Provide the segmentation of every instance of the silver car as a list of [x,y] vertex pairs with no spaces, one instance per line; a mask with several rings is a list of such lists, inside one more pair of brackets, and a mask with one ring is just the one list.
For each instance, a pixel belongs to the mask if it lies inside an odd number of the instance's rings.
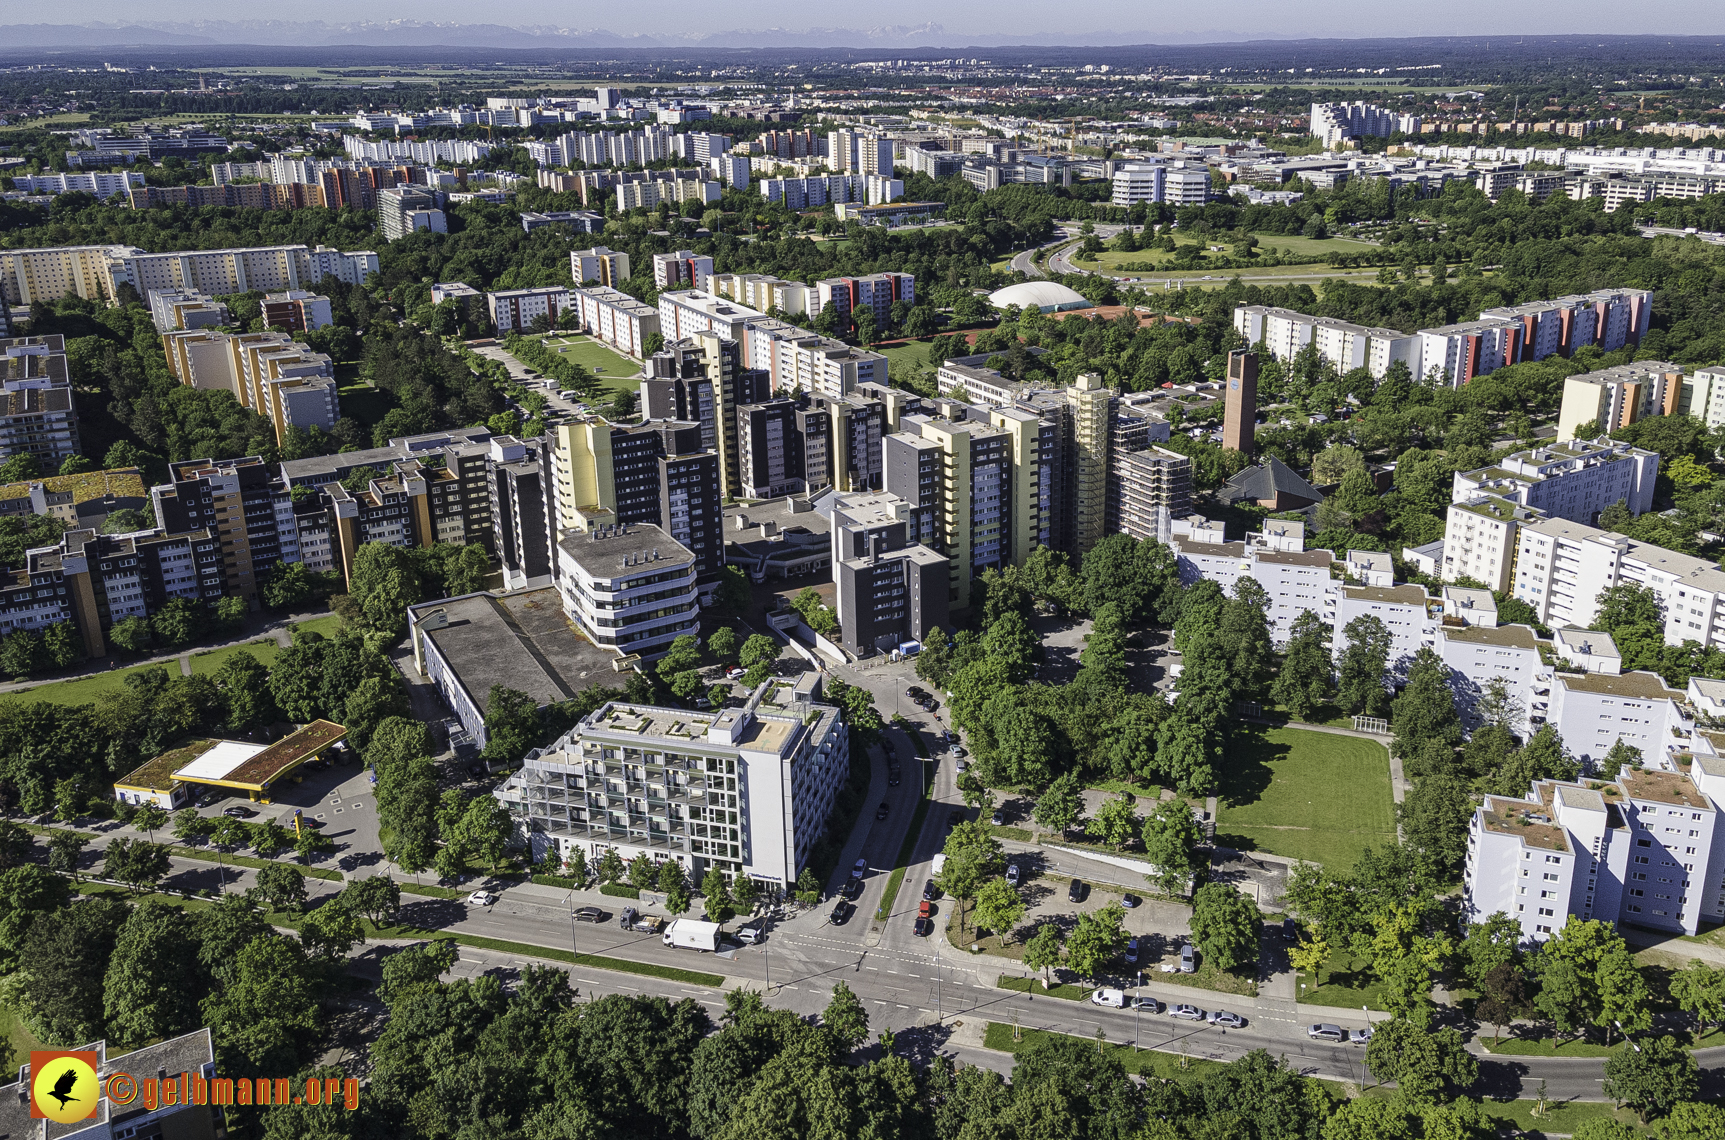
[[1351,1044],[1361,1045],[1368,1044],[1373,1035],[1373,1030],[1369,1028],[1351,1030],[1348,1039]]
[[1344,1040],[1345,1036],[1343,1029],[1337,1025],[1326,1023],[1309,1025],[1307,1032],[1308,1038],[1317,1041],[1340,1042]]
[[1213,1011],[1208,1014],[1207,1019],[1208,1023],[1226,1028],[1242,1028],[1245,1024],[1245,1019],[1239,1015],[1224,1011]]
[[1177,1004],[1169,1007],[1168,1016],[1174,1019],[1190,1021],[1203,1021],[1206,1016],[1205,1012],[1193,1006],[1186,1004]]

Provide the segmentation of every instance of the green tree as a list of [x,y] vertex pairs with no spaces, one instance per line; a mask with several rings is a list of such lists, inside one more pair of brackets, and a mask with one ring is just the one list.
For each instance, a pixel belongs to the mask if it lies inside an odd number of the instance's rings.
[[729,626],[721,626],[710,634],[707,639],[707,648],[715,656],[723,660],[734,658],[737,654],[739,646],[736,630]]
[[65,669],[87,657],[83,642],[72,622],[62,621],[48,626],[43,634],[43,650],[51,667],[58,669]]
[[1258,960],[1260,919],[1256,906],[1230,884],[1209,882],[1193,893],[1191,927],[1193,939],[1206,960],[1220,969],[1232,971]]
[[1640,749],[1626,743],[1619,737],[1596,768],[1595,774],[1602,780],[1616,780],[1625,768],[1641,768],[1644,759]]
[[305,878],[300,869],[288,864],[273,863],[257,869],[255,885],[252,889],[266,910],[280,912],[301,909],[307,898]]
[[1099,976],[1103,968],[1114,957],[1125,936],[1123,925],[1124,909],[1120,903],[1112,903],[1105,907],[1079,914],[1077,924],[1066,940],[1069,966],[1081,976],[1094,979]]
[[1460,780],[1449,774],[1430,774],[1415,782],[1402,804],[1396,806],[1405,842],[1431,861],[1440,874],[1450,878],[1459,874],[1466,853],[1468,830],[1473,812],[1473,805],[1466,789]]
[[439,976],[451,968],[459,958],[456,943],[448,940],[433,940],[404,948],[384,959],[379,997],[392,1007],[414,994],[435,988]]
[[1022,961],[1026,967],[1037,970],[1046,990],[1049,986],[1048,971],[1059,964],[1061,956],[1061,943],[1058,927],[1049,921],[1038,924],[1035,934],[1026,942]]
[[214,830],[214,821],[203,816],[193,807],[186,807],[175,813],[173,835],[183,843],[193,843],[208,837]]
[[298,1070],[315,1048],[320,1027],[319,982],[299,947],[289,939],[263,932],[242,945],[226,969],[227,982],[202,1003],[202,1017],[211,1028],[216,1045],[240,1073],[274,1073]]
[[376,926],[384,926],[392,920],[400,905],[401,891],[399,884],[389,876],[381,874],[350,881],[343,889],[340,896],[346,906],[355,913],[369,919]]
[[976,927],[993,931],[1001,936],[1004,941],[1011,942],[1018,923],[1023,917],[1026,909],[1024,901],[1015,888],[1003,879],[995,878],[985,883],[977,893],[973,916]]
[[1461,723],[1455,707],[1449,679],[1449,668],[1434,650],[1422,646],[1415,654],[1409,666],[1405,689],[1391,704],[1392,733],[1391,754],[1404,760],[1411,775],[1418,777],[1451,772],[1454,768],[1455,752],[1462,739]]
[[1430,1032],[1401,1017],[1377,1024],[1367,1048],[1366,1062],[1373,1074],[1381,1080],[1395,1082],[1402,1097],[1415,1104],[1434,1102],[1461,1093],[1478,1080],[1478,1062],[1467,1050],[1460,1034],[1453,1027]]
[[649,890],[660,881],[660,866],[669,866],[669,862],[663,865],[655,862],[649,854],[643,852],[630,862],[628,868],[628,876],[630,884],[639,890]]
[[668,684],[675,675],[695,668],[699,665],[701,654],[697,638],[693,635],[682,635],[674,639],[666,653],[654,666],[657,675]]
[[1725,1136],[1725,1107],[1715,1104],[1686,1101],[1673,1106],[1659,1124],[1658,1140],[1722,1140]]
[[1503,911],[1497,911],[1483,921],[1471,924],[1460,948],[1460,952],[1463,974],[1470,988],[1479,989],[1490,972],[1502,964],[1519,964],[1522,933],[1520,924]]
[[1670,1035],[1645,1040],[1638,1048],[1620,1050],[1608,1057],[1605,1064],[1604,1094],[1636,1110],[1645,1125],[1653,1116],[1670,1112],[1678,1103],[1694,1100],[1700,1088],[1699,1069],[1693,1057]]
[[187,1032],[199,1025],[198,997],[202,979],[192,921],[182,909],[148,898],[136,906],[119,932],[104,983],[106,1024],[111,1038],[133,1046]]
[[1192,809],[1184,800],[1176,798],[1158,803],[1155,809],[1143,820],[1142,835],[1146,857],[1156,868],[1156,875],[1146,875],[1146,879],[1166,893],[1173,894],[1184,889],[1192,882],[1199,865],[1196,852],[1205,839]]
[[1118,850],[1138,836],[1143,825],[1130,796],[1123,794],[1106,802],[1088,822],[1086,830],[1090,836]]
[[50,870],[77,878],[81,853],[89,842],[89,837],[73,832],[57,831],[49,839],[48,866]]
[[861,1001],[843,981],[834,984],[830,1000],[822,1016],[822,1024],[832,1031],[834,1036],[846,1052],[853,1051],[868,1039],[869,1017]]
[[466,849],[474,852],[495,870],[507,853],[508,846],[515,834],[515,821],[506,808],[492,796],[481,795],[473,798],[468,804],[456,829],[457,842]]
[[344,957],[353,947],[365,941],[364,928],[359,917],[339,897],[325,902],[305,915],[301,924],[301,943],[309,955],[324,961],[332,961]]
[[70,900],[71,893],[66,880],[33,864],[10,868],[0,875],[0,952],[7,966],[16,967],[29,930],[38,918],[58,911]]
[[167,876],[170,866],[167,847],[121,837],[112,840],[104,852],[104,877],[128,884],[135,892],[154,886]]
[[1388,666],[1391,638],[1381,619],[1368,615],[1353,619],[1343,630],[1345,643],[1337,662],[1339,702],[1350,714],[1383,717],[1389,712],[1390,698],[1383,685]]
[[1056,778],[1036,802],[1033,814],[1036,823],[1042,827],[1061,834],[1076,825],[1082,815],[1084,807],[1081,782],[1076,772],[1067,772]]
[[1295,719],[1309,720],[1318,709],[1333,698],[1332,667],[1329,650],[1331,629],[1312,611],[1306,609],[1293,621],[1286,650],[1270,691],[1272,699],[1285,707]]
[[617,851],[610,847],[600,859],[597,870],[601,882],[607,884],[614,884],[624,877],[626,870],[626,866]]
[[701,882],[701,893],[703,897],[703,911],[709,921],[722,921],[730,905],[730,900],[722,871],[715,865],[710,865]]
[[405,548],[379,542],[368,542],[360,545],[355,555],[349,582],[351,595],[367,625],[388,635],[392,640],[401,637],[406,628],[406,609],[422,600],[421,586],[411,553]]
[[738,657],[739,664],[747,670],[742,683],[751,689],[761,684],[771,673],[782,652],[781,644],[771,637],[763,634],[753,634],[745,641]]

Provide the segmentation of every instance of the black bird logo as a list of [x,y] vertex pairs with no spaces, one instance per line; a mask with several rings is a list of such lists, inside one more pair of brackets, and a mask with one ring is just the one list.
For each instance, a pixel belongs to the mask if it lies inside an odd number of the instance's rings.
[[67,1102],[80,1099],[69,1095],[76,1086],[79,1076],[79,1071],[74,1067],[69,1067],[57,1080],[53,1089],[48,1095],[58,1100],[62,1109],[66,1107]]

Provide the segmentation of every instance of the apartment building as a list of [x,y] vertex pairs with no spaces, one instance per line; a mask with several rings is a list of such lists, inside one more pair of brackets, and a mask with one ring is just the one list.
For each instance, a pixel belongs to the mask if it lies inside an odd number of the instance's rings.
[[334,324],[329,298],[303,290],[290,290],[266,294],[260,303],[264,327],[272,329],[279,329],[290,333],[316,330]]
[[1360,617],[1374,617],[1383,623],[1390,636],[1389,669],[1391,677],[1400,684],[1413,657],[1422,648],[1435,648],[1442,607],[1441,600],[1429,597],[1423,587],[1413,584],[1382,586],[1342,584],[1334,594],[1332,658],[1338,657],[1347,646],[1346,626]]
[[460,310],[462,319],[475,325],[488,318],[488,310],[483,293],[462,282],[447,282],[432,284],[430,296],[431,304],[435,306],[453,300]]
[[301,288],[315,285],[328,275],[348,284],[360,284],[379,268],[376,252],[366,251],[346,253],[320,246],[314,248],[298,245],[153,254],[135,251],[110,258],[105,265],[107,296],[116,297],[118,284],[130,284],[142,297],[154,290],[195,290],[214,295]]
[[703,290],[687,289],[662,292],[658,299],[658,307],[660,330],[667,341],[693,337],[699,333],[713,333],[740,346],[746,344],[748,327],[754,322],[767,320],[765,314]]
[[916,540],[917,510],[896,493],[862,492],[824,496],[819,509],[830,518],[835,606],[839,619],[841,643],[852,654],[863,657],[922,640],[934,628],[949,629],[950,559]]
[[327,207],[326,191],[321,184],[273,183],[257,183],[202,185],[187,185],[175,187],[135,187],[127,191],[125,197],[130,208],[139,210],[174,206],[282,210]]
[[687,288],[702,292],[712,292],[713,260],[710,256],[698,255],[689,249],[667,253],[653,254],[653,270],[655,287],[660,290]]
[[1191,458],[1153,445],[1141,450],[1117,451],[1113,457],[1108,488],[1106,527],[1109,533],[1126,533],[1141,541],[1170,542],[1173,520],[1191,513]]
[[833,169],[849,174],[892,176],[894,163],[894,142],[891,138],[866,132],[851,130],[837,130],[830,133],[828,139],[828,158]]
[[855,312],[864,307],[871,309],[878,328],[890,325],[890,311],[894,302],[903,301],[913,305],[915,301],[915,282],[912,273],[884,272],[866,276],[823,279],[816,283],[818,309],[823,312],[830,303],[842,320],[851,321]]
[[41,195],[46,194],[56,195],[75,192],[89,193],[101,200],[124,195],[133,187],[144,187],[145,180],[142,172],[98,173],[55,173],[36,175],[19,175],[13,177],[14,189],[25,194]]
[[[740,406],[738,410],[738,452],[742,497],[750,499],[770,499],[810,491],[807,463],[811,450],[803,430],[810,421],[792,401],[782,398]],[[813,419],[820,434],[819,449],[824,456],[829,425],[825,414]]]
[[1725,914],[1725,883],[1720,874],[1725,855],[1717,833],[1722,764],[1716,756],[1697,757],[1690,775],[1677,771],[1627,770],[1610,783],[1537,781],[1524,798],[1487,796],[1470,823],[1464,890],[1468,922],[1480,922],[1500,911],[1517,920],[1528,939],[1541,942],[1562,928],[1570,915],[1688,935]]
[[638,425],[613,425],[594,417],[556,426],[546,440],[552,534],[559,537],[608,527],[650,524],[663,528],[688,551],[699,581],[714,582],[724,565],[723,494],[718,454],[702,444],[702,428],[695,422],[656,419]]
[[223,579],[220,588],[205,597],[227,594],[254,599],[259,582],[277,561],[297,561],[283,553],[284,507],[291,513],[291,500],[270,466],[256,456],[239,459],[171,462],[168,483],[151,488],[152,503],[160,530],[170,535],[202,530],[215,537]]
[[888,436],[885,407],[879,400],[859,394],[839,398],[817,395],[811,398],[812,407],[823,413],[822,426],[826,434],[826,473],[831,485],[842,491],[853,492],[882,489],[884,476],[884,441]]
[[1111,178],[1111,204],[1118,206],[1128,207],[1142,203],[1159,203],[1165,200],[1167,167],[1160,163],[1126,162],[1117,167]]
[[552,328],[557,327],[559,318],[573,306],[574,298],[570,290],[554,286],[490,292],[486,295],[488,308],[492,323],[499,333],[531,331],[536,318],[544,317]]
[[1443,380],[1455,387],[1509,364],[1541,359],[1553,354],[1567,355],[1591,343],[1605,353],[1638,343],[1649,327],[1652,302],[1651,290],[1608,289],[1541,302],[1484,310],[1475,321],[1419,331],[1421,375],[1430,375],[1435,368]]
[[[1686,389],[1685,379],[1681,365],[1658,361],[1639,361],[1566,378],[1560,407],[1557,440],[1561,443],[1575,439],[1579,430],[1595,424],[1600,433],[1609,433],[1647,416],[1672,414],[1681,408],[1680,401]],[[1694,386],[1687,388],[1694,395]]]
[[1442,545],[1439,575],[1445,583],[1467,578],[1483,583],[1488,589],[1506,593],[1512,588],[1520,523],[1540,518],[1541,514],[1495,494],[1479,493],[1453,503],[1447,508],[1445,535]]
[[785,394],[804,393],[829,399],[840,399],[866,384],[885,385],[888,381],[887,358],[881,354],[848,345],[776,319],[764,318],[749,323],[746,334],[746,358],[750,367],[768,370],[774,390]]
[[570,290],[571,302],[580,306],[582,327],[586,332],[621,352],[637,359],[645,358],[647,338],[661,333],[660,311],[612,287],[600,285]]
[[564,532],[556,544],[556,584],[566,615],[594,645],[626,655],[661,656],[676,637],[698,632],[700,603],[694,554],[658,525],[617,523],[587,531]]
[[1725,422],[1725,368],[1698,369],[1684,378],[1678,404],[1682,411],[1699,419],[1710,429],[1716,429]]
[[1012,551],[1012,501],[1015,484],[1026,483],[1035,469],[1014,471],[1012,441],[1007,430],[986,422],[911,415],[902,418],[899,432],[884,440],[885,491],[898,496],[932,523],[932,533],[919,534],[916,539],[949,559],[950,606],[961,609],[970,605],[972,579],[987,569],[1006,566]]
[[0,291],[8,304],[27,306],[68,296],[111,302],[116,295],[109,268],[111,261],[143,252],[123,245],[95,245],[0,251]]
[[758,181],[759,192],[766,201],[782,203],[789,210],[809,210],[831,205],[854,203],[880,205],[903,195],[902,180],[850,174],[810,174],[799,177],[766,177]]
[[613,852],[626,861],[642,856],[680,864],[693,882],[715,867],[728,879],[746,877],[773,888],[790,889],[822,834],[849,769],[848,736],[837,708],[816,701],[814,683],[786,686],[764,681],[740,708],[704,713],[612,702],[591,714],[558,741],[534,754],[494,794],[515,819],[536,860],[551,852],[564,859],[579,851],[591,864]]
[[101,530],[109,514],[122,510],[138,510],[148,505],[148,496],[137,468],[128,467],[63,476],[51,475],[0,485],[0,518],[37,515],[55,518],[70,527],[85,527]]
[[573,233],[593,234],[603,231],[604,219],[601,214],[587,210],[567,211],[524,212],[519,215],[525,233],[530,233],[545,226],[558,225],[567,226]]
[[723,188],[719,182],[697,179],[669,181],[656,179],[649,181],[618,183],[615,188],[618,212],[639,208],[653,210],[662,202],[680,203],[691,200],[709,204],[719,202]]
[[1418,338],[1386,328],[1366,327],[1326,317],[1315,317],[1275,307],[1253,305],[1236,307],[1233,325],[1249,346],[1262,345],[1276,360],[1289,361],[1306,345],[1314,345],[1320,357],[1343,373],[1366,367],[1374,378],[1381,380],[1392,362],[1406,363],[1413,374],[1419,375]]
[[1189,586],[1203,580],[1214,581],[1232,596],[1240,580],[1248,577],[1264,588],[1271,601],[1267,621],[1272,641],[1284,646],[1290,637],[1293,624],[1303,612],[1311,611],[1327,624],[1333,624],[1340,584],[1332,579],[1330,568],[1335,556],[1327,550],[1304,550],[1304,524],[1282,520],[1266,520],[1262,531],[1235,542],[1225,541],[1222,525],[1193,515],[1173,525],[1169,545],[1175,554],[1181,581]]
[[1393,133],[1416,134],[1420,131],[1421,118],[1359,101],[1348,103],[1311,104],[1310,133],[1321,140],[1329,150],[1348,140],[1364,137],[1390,137]]
[[148,296],[153,325],[160,334],[179,329],[197,329],[231,324],[231,315],[226,305],[215,301],[207,295],[193,291],[152,291]]
[[81,450],[79,423],[68,370],[63,335],[53,335],[0,339],[0,457],[26,454],[35,458],[39,470],[52,470]]
[[1495,496],[1517,505],[1538,510],[1548,516],[1591,524],[1606,507],[1622,502],[1636,516],[1651,509],[1660,456],[1602,436],[1590,442],[1578,440],[1512,454],[1491,467],[1454,474],[1452,500],[1462,503],[1480,494]]
[[810,314],[812,288],[800,282],[784,280],[765,274],[719,274],[712,278],[712,291],[752,308],[765,312],[774,310],[791,315]]
[[240,333],[215,333],[205,329],[170,331],[161,338],[169,370],[183,385],[230,391],[241,404],[270,419],[281,442],[294,430],[332,430],[340,415],[338,391],[330,358],[280,332]]
[[630,257],[627,253],[615,251],[603,246],[595,246],[586,250],[572,251],[570,255],[571,277],[579,285],[593,284],[615,290],[631,275]]
[[1489,621],[1452,626],[1447,620],[1463,609],[1449,587],[1445,591],[1445,623],[1439,627],[1435,649],[1451,672],[1450,688],[1464,727],[1471,732],[1482,724],[1479,702],[1490,693],[1493,681],[1501,681],[1509,694],[1518,698],[1519,718],[1505,727],[1525,741],[1549,713],[1549,687],[1552,683],[1552,670],[1544,665],[1533,630],[1525,625],[1496,626],[1495,609]]

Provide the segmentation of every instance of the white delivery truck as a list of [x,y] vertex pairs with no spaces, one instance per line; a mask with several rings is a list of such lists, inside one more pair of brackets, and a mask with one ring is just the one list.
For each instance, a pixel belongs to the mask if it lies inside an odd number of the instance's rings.
[[676,919],[669,923],[662,936],[664,946],[708,952],[717,951],[721,929],[720,924],[692,919]]
[[1091,999],[1093,1004],[1118,1009],[1125,1008],[1126,1002],[1126,995],[1120,989],[1106,988],[1100,988],[1093,992]]

